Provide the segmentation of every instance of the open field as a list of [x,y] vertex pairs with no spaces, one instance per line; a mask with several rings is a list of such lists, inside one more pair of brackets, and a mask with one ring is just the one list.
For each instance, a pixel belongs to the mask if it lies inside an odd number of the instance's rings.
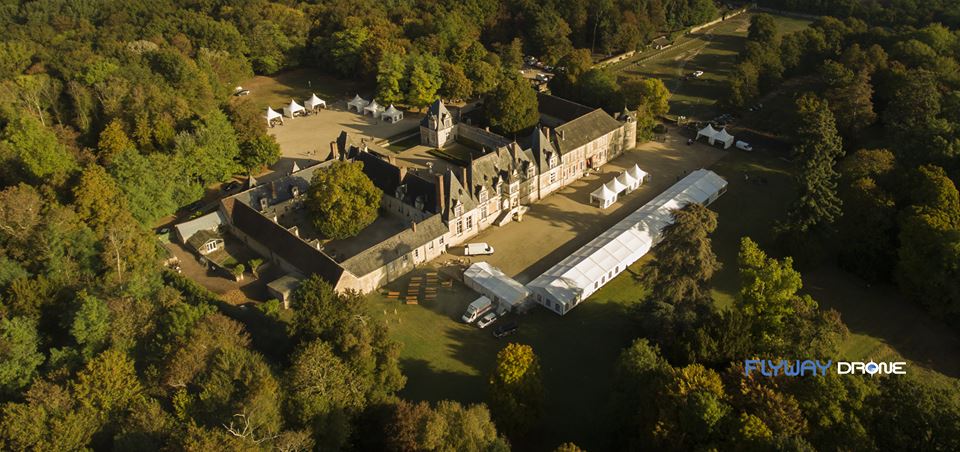
[[302,104],[313,92],[329,104],[333,100],[337,100],[352,97],[358,93],[368,99],[373,88],[351,80],[342,80],[326,75],[316,69],[304,68],[283,72],[269,76],[257,76],[245,82],[242,87],[251,91],[249,95],[238,99],[246,99],[252,102],[255,106],[265,108],[269,105],[279,112],[281,107],[286,105],[293,99]]
[[[718,113],[715,107],[716,100],[724,97],[726,92],[725,83],[736,66],[737,56],[744,50],[751,14],[741,14],[704,30],[679,38],[674,46],[663,51],[646,53],[640,59],[649,58],[638,64],[632,63],[617,65],[614,70],[620,75],[638,75],[661,78],[672,94],[670,101],[670,114],[682,115],[701,120],[710,119]],[[774,16],[782,33],[786,34],[805,28],[810,22],[805,20],[783,16]],[[684,76],[698,70],[705,71],[703,76],[685,81]],[[657,55],[650,58],[651,53]]]

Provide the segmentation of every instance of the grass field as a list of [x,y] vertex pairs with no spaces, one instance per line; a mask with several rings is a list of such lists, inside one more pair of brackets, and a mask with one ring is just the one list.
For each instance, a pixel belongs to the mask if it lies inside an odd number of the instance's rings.
[[[619,65],[613,69],[621,75],[637,75],[660,78],[671,92],[670,113],[674,115],[682,115],[702,120],[710,119],[718,113],[714,103],[726,95],[725,82],[735,68],[737,57],[744,48],[751,14],[741,14],[707,29],[679,38],[674,45],[650,58],[650,52],[637,57],[644,60],[641,64],[630,63]],[[809,26],[809,21],[783,16],[774,16],[783,35]],[[685,81],[684,76],[697,70],[703,70],[705,75]]]
[[244,97],[252,102],[258,107],[264,108],[270,106],[277,110],[288,104],[292,98],[301,104],[314,93],[328,103],[352,97],[358,93],[369,99],[367,93],[372,92],[372,87],[364,86],[356,81],[339,79],[326,75],[317,69],[304,68],[287,71],[270,76],[257,76],[241,85],[250,91],[249,95]]

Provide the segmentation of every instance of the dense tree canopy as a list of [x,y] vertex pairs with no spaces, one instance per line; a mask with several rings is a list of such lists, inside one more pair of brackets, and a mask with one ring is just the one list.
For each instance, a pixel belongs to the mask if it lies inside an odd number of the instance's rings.
[[382,193],[362,171],[363,162],[337,162],[329,167],[316,171],[308,192],[308,207],[314,216],[314,223],[319,231],[326,237],[332,239],[340,239],[354,236],[376,220]]

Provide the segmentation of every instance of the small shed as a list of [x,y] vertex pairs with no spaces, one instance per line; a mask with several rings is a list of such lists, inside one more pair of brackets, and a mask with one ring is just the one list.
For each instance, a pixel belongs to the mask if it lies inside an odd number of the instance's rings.
[[205,229],[195,232],[187,241],[187,245],[192,249],[198,252],[200,255],[205,256],[224,248],[224,240],[220,233],[216,230]]
[[285,106],[283,110],[284,110],[284,115],[291,118],[295,116],[302,115],[306,113],[305,108],[301,105],[297,103],[292,99],[289,105]]
[[395,108],[393,104],[389,104],[391,105],[381,114],[381,118],[386,121],[391,123],[395,123],[403,119],[403,112]]
[[307,109],[311,111],[316,111],[322,108],[326,108],[326,102],[315,95],[317,94],[312,94],[310,98],[305,101],[304,104]]
[[295,291],[299,286],[304,276],[298,273],[290,273],[279,278],[267,284],[268,293],[282,303],[285,309],[289,309]]
[[352,109],[359,113],[363,114],[363,110],[369,103],[369,102],[360,97],[358,93],[352,100],[348,101],[347,105],[348,107],[348,111]]

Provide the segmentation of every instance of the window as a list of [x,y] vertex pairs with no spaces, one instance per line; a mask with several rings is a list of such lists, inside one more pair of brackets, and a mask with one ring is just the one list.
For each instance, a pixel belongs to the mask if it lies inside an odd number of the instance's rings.
[[458,201],[457,205],[455,207],[454,212],[454,216],[458,217],[462,215],[463,215],[463,205]]
[[442,235],[439,239],[439,245],[443,245],[444,243],[444,238]]
[[484,203],[488,200],[488,196],[485,188],[481,190],[479,194],[479,201],[480,203]]
[[557,177],[557,173],[556,171],[552,171],[550,174],[549,178],[550,184],[552,184],[556,182]]
[[472,218],[471,216],[467,216],[466,219],[466,228],[467,230],[471,230],[473,227]]
[[415,250],[414,254],[415,258],[419,258],[419,249],[415,249]]
[[595,288],[595,289],[599,287],[599,281],[596,281],[594,286]]
[[434,250],[434,245],[433,241],[430,241],[428,245],[428,249],[432,250],[433,248]]
[[457,236],[462,235],[463,231],[463,224],[462,220],[458,220],[457,222],[457,226],[456,231],[457,229]]

